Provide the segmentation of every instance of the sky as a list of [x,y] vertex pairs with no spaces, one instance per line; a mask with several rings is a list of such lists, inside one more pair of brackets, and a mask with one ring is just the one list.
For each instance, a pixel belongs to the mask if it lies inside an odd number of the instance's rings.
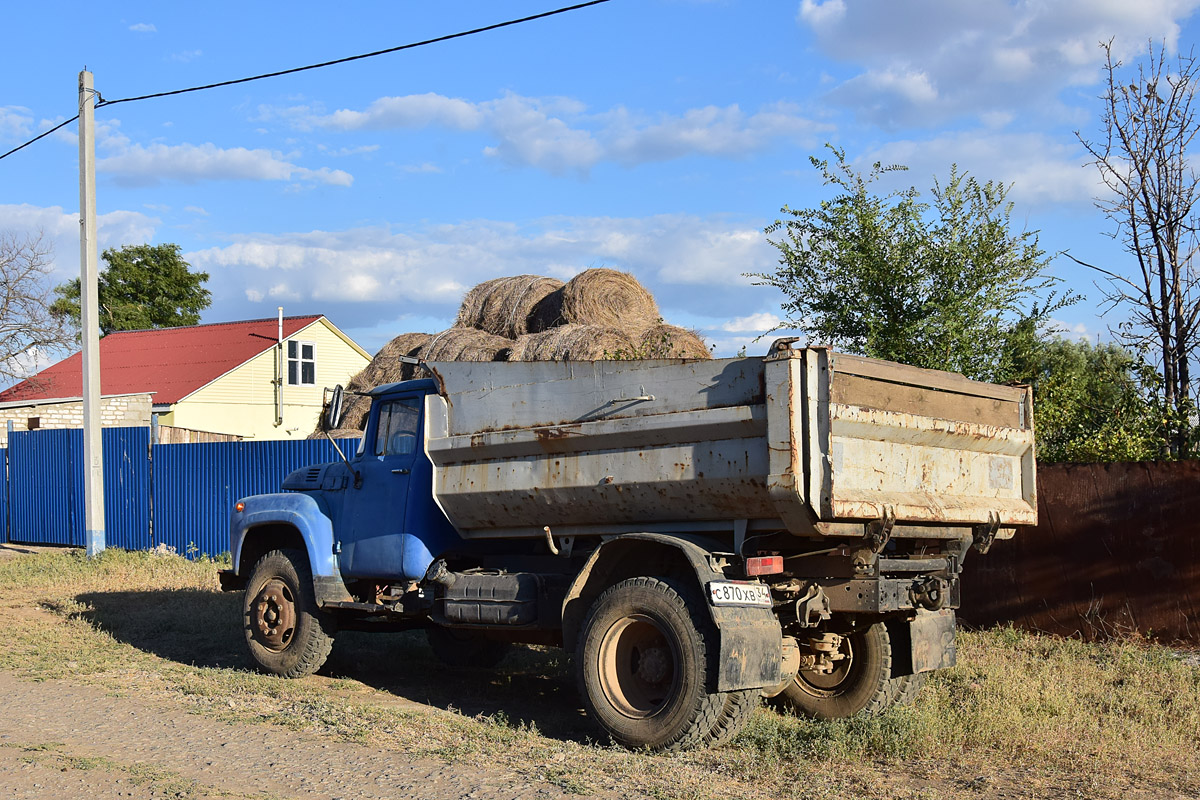
[[[372,353],[400,332],[442,330],[452,323],[463,294],[480,280],[527,273],[566,279],[590,266],[628,270],[653,292],[667,322],[701,330],[718,356],[765,353],[781,315],[781,294],[745,276],[775,269],[779,254],[763,231],[785,206],[804,208],[832,196],[808,161],[832,143],[861,169],[878,160],[910,167],[892,178],[925,191],[952,168],[1009,185],[1015,225],[1040,232],[1041,247],[1121,272],[1133,268],[1093,201],[1102,191],[1076,135],[1098,136],[1104,40],[1129,62],[1152,40],[1186,53],[1196,41],[1195,0],[910,0],[612,0],[601,5],[460,39],[316,70],[189,94],[102,107],[96,112],[99,246],[176,242],[194,268],[208,272],[213,301],[202,322],[320,313]],[[0,153],[76,114],[78,72],[86,66],[103,98],[113,100],[229,80],[385,49],[550,10],[567,0],[327,3],[22,3],[7,8],[5,46],[0,49]],[[0,162],[0,232],[41,235],[52,247],[55,282],[78,276],[78,142],[73,124]],[[1103,309],[1093,273],[1058,255],[1049,271],[1086,300],[1059,312],[1056,320],[1069,335],[1104,338],[1121,314]]]

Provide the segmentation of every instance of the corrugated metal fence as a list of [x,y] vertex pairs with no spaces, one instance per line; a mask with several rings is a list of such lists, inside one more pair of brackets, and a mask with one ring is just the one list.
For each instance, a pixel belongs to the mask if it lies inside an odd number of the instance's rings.
[[964,564],[962,618],[979,625],[1010,621],[1021,627],[1089,639],[1136,633],[1170,641],[1200,642],[1200,461],[1091,464],[1040,464],[1038,470],[1039,525],[1019,531],[1011,541],[997,541],[986,556],[971,555]]
[[[278,490],[285,475],[304,465],[336,460],[338,455],[328,440],[273,441],[151,445],[149,428],[108,428],[103,430],[106,545],[128,549],[146,549],[162,543],[182,554],[218,554],[228,549],[228,518],[233,504],[239,497]],[[83,546],[83,438],[81,429],[13,432],[7,450],[0,450],[7,465],[3,490],[0,494],[0,524],[10,542]],[[341,440],[343,449],[356,447],[357,440]]]
[[[239,497],[278,491],[283,478],[292,471],[307,465],[337,460],[338,455],[327,439],[318,440],[241,442],[155,445],[153,449],[154,523],[155,543],[165,543],[183,554],[193,547],[204,553],[219,553],[229,549],[228,521],[233,505]],[[357,440],[341,440],[340,444],[348,456],[357,445]]]

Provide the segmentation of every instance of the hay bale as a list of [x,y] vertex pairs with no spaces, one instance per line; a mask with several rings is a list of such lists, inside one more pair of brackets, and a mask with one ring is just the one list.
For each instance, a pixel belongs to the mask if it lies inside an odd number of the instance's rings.
[[607,360],[628,357],[635,347],[631,338],[619,329],[585,325],[562,325],[540,333],[530,334],[517,339],[509,356],[509,361],[574,361]]
[[560,280],[534,275],[520,275],[490,280],[479,284],[469,291],[464,299],[454,326],[476,328],[498,336],[513,338],[550,327],[556,323],[560,315],[561,293],[555,294],[565,285]]
[[660,314],[653,296],[631,274],[603,268],[593,268],[576,275],[563,287],[562,304],[562,317],[567,324],[581,324],[625,330],[631,337],[639,337],[648,329],[660,321]]
[[[361,438],[363,434],[363,430],[358,428],[348,427],[343,422],[343,426],[330,432],[330,436],[334,439]],[[325,439],[326,435],[318,429],[317,431],[307,437],[309,439]]]
[[415,366],[398,360],[397,356],[415,357],[420,348],[427,344],[433,336],[425,333],[405,333],[394,338],[379,351],[364,371],[364,379],[361,386],[353,386],[357,390],[363,390],[390,383],[412,379],[415,375]]
[[464,327],[453,327],[433,336],[427,344],[419,349],[420,357],[427,361],[457,361],[478,362],[506,360],[513,344],[512,340],[491,334],[476,328]]
[[638,343],[638,354],[640,358],[651,359],[668,358],[695,359],[699,360],[712,358],[711,353],[701,336],[695,331],[660,323],[649,328],[641,337]]

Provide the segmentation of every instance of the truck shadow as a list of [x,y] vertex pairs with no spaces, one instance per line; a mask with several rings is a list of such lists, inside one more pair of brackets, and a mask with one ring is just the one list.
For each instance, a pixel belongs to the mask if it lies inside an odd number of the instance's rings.
[[[318,675],[330,678],[349,679],[409,701],[473,716],[505,718],[510,725],[532,725],[546,737],[582,741],[598,738],[598,730],[582,715],[566,654],[557,649],[515,646],[500,665],[492,669],[468,669],[445,666],[433,656],[422,632],[370,633],[348,631],[337,635],[332,653]],[[158,590],[144,591],[82,593],[74,597],[83,608],[69,614],[142,651],[176,663],[207,669],[255,670],[242,637],[241,595],[199,590]]]

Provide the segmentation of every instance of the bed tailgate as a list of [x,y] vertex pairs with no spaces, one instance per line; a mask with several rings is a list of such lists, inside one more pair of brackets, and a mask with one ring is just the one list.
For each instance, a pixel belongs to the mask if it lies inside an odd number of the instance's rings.
[[1037,512],[1031,394],[1027,387],[1001,386],[968,380],[959,375],[837,353],[824,348],[793,349],[783,345],[768,358],[768,436],[771,441],[771,485],[774,502],[804,502],[807,513],[821,523],[878,519],[892,514],[899,523],[946,525],[979,525],[1000,518],[1001,538],[1013,534],[1011,526],[1036,524]]

